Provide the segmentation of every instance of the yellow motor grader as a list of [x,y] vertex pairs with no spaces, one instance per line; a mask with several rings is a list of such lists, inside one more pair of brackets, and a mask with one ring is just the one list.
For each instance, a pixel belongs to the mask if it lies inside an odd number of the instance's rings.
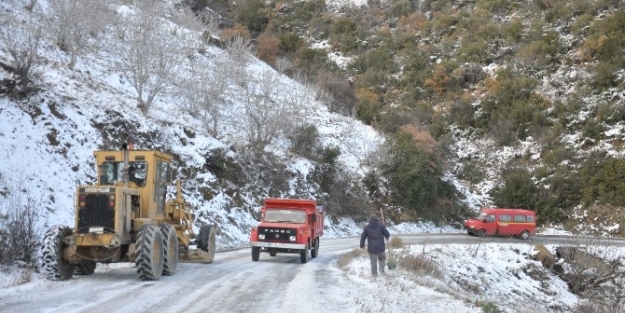
[[142,280],[157,280],[163,275],[174,275],[179,261],[212,263],[215,255],[215,226],[205,224],[200,227],[198,235],[193,232],[192,224],[193,220],[192,209],[182,196],[180,179],[176,181],[176,198],[166,200],[167,188],[171,182],[171,167],[172,156],[162,152],[150,150],[131,150],[125,143],[120,151],[94,151],[98,172],[97,184],[76,187],[75,227],[55,226],[46,232],[42,246],[42,270],[49,280],[68,280],[74,275],[92,275],[98,263],[135,262],[138,277]]

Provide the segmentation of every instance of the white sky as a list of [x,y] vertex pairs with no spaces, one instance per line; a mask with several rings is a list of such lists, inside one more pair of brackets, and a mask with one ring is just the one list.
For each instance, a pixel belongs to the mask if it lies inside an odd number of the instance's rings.
[[[180,155],[187,164],[203,164],[205,151],[218,147],[228,147],[240,139],[240,128],[224,129],[226,136],[218,141],[197,128],[202,123],[177,109],[174,98],[166,95],[157,100],[152,111],[145,117],[136,107],[136,94],[128,84],[121,82],[119,74],[111,65],[116,59],[106,49],[81,57],[74,71],[66,68],[67,57],[49,41],[39,51],[48,62],[35,70],[40,75],[36,83],[42,89],[29,100],[42,114],[28,113],[18,107],[25,101],[14,102],[4,97],[0,98],[0,161],[0,190],[25,190],[45,211],[45,226],[56,224],[72,225],[73,221],[73,203],[76,183],[91,182],[95,172],[92,153],[103,142],[94,123],[111,124],[111,111],[118,112],[135,122],[142,131],[158,131],[164,134],[163,146]],[[368,260],[363,256],[356,259],[343,271],[331,267],[336,279],[327,296],[344,298],[348,305],[328,309],[328,311],[349,308],[355,312],[479,312],[472,304],[476,301],[494,301],[508,304],[507,312],[524,312],[518,303],[526,303],[528,307],[545,313],[550,305],[569,307],[577,303],[577,298],[568,292],[564,284],[552,276],[542,285],[523,273],[523,268],[537,265],[526,256],[532,250],[526,245],[513,241],[509,244],[459,245],[432,245],[408,247],[405,252],[416,255],[424,253],[446,271],[443,278],[412,277],[410,273],[390,272],[388,276],[373,280],[368,277]],[[331,113],[311,96],[303,104],[309,121],[318,127],[324,143],[340,145],[343,149],[340,162],[355,171],[361,170],[360,160],[380,143],[380,136],[371,128],[355,120]],[[218,248],[225,248],[245,245],[249,238],[249,228],[257,223],[244,210],[233,205],[232,197],[222,192],[209,201],[187,196],[200,212],[208,216],[208,221],[219,223]],[[0,293],[26,292],[31,288],[41,288],[48,283],[35,274],[29,278],[33,282],[20,286],[12,286],[22,280],[20,269],[13,268],[11,274],[0,273]],[[361,224],[348,219],[340,219],[337,224],[326,219],[325,238],[360,235]],[[452,232],[452,228],[440,228],[427,223],[419,225],[402,224],[389,227],[392,234],[422,232]],[[477,192],[470,192],[455,180],[456,187],[468,197],[467,201],[474,209],[489,202],[485,192],[491,183],[487,182]],[[22,15],[27,13],[22,9],[25,1],[11,0],[0,3],[1,15],[12,9]],[[306,160],[296,159],[288,166],[303,177],[312,169]],[[270,67],[254,59],[247,69],[250,75],[259,75],[263,71],[272,71]],[[177,138],[183,136],[183,127],[195,128],[197,136],[184,147]],[[478,294],[463,293],[459,281],[477,281]],[[458,153],[475,153],[474,147],[479,143],[459,142]],[[210,57],[223,57],[224,52],[214,47],[207,50]],[[54,132],[59,145],[51,146],[46,136]],[[283,83],[303,91],[302,86],[282,77]],[[7,52],[0,46],[0,61],[5,62],[9,59]],[[229,115],[236,116],[243,105],[237,104]],[[286,145],[280,141],[271,146],[278,151]],[[0,70],[0,80],[10,78],[7,72]],[[249,203],[255,203],[250,195],[241,195]],[[207,182],[215,178],[209,173],[205,173]],[[545,290],[553,291],[553,296],[545,296]],[[296,301],[314,301],[300,298]],[[303,265],[302,271],[310,269]],[[625,254],[618,250],[621,257]]]

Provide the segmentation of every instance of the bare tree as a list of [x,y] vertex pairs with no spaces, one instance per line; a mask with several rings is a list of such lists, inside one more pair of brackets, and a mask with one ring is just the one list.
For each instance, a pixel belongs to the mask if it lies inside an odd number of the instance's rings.
[[28,0],[28,4],[25,7],[27,10],[32,12],[36,5],[38,1],[39,0]]
[[221,35],[220,23],[222,22],[223,18],[215,12],[207,10],[204,10],[198,13],[198,17],[206,26],[206,30],[210,36],[213,36],[217,38]]
[[182,110],[200,119],[209,133],[216,138],[219,134],[217,129],[221,121],[221,112],[226,102],[226,96],[228,89],[230,75],[227,68],[221,64],[224,62],[216,62],[210,67],[203,66],[198,62],[192,62],[189,75],[181,80],[178,87],[178,94],[179,104]]
[[262,75],[252,81],[245,86],[244,103],[245,103],[246,131],[249,143],[258,150],[261,151],[276,138],[292,128],[293,128],[300,114],[297,97],[288,97],[289,91],[292,85],[282,83],[278,74],[272,71],[265,71]]
[[89,40],[92,37],[105,27],[107,21],[112,19],[112,13],[100,0],[52,0],[49,2],[52,13],[50,20],[50,30],[52,30],[56,43],[60,49],[68,53],[70,59],[68,64],[71,69],[76,63],[79,56],[89,51],[91,47]]
[[287,58],[283,57],[277,57],[275,67],[278,72],[283,74],[287,74],[287,72],[292,70],[294,67],[293,65]]
[[242,86],[246,84],[248,80],[247,74],[245,69],[251,58],[252,49],[250,41],[240,36],[235,36],[235,37],[227,41],[224,50],[229,54],[228,62],[224,62],[221,64],[229,69],[230,74],[238,85]]
[[36,255],[41,237],[41,224],[43,211],[41,209],[41,201],[28,190],[22,190],[14,185],[9,191],[8,195],[0,201],[0,243],[0,264],[10,264],[19,261],[32,265],[36,265]]
[[[22,91],[30,84],[34,69],[44,61],[38,53],[38,50],[41,45],[43,38],[43,25],[39,22],[40,18],[33,16],[27,21],[19,21],[12,16],[0,20],[3,26],[0,29],[0,43],[8,54],[10,58],[10,64],[4,66],[6,70],[15,74],[18,78],[16,87]],[[32,15],[39,15],[36,11]]]
[[164,12],[163,5],[149,1],[141,1],[135,15],[128,16],[127,25],[122,25],[120,35],[123,43],[119,52],[121,56],[120,60],[119,69],[137,92],[138,105],[144,114],[148,113],[156,97],[170,87],[170,82],[174,73],[182,62],[183,51],[178,38],[171,36],[172,32],[167,31],[166,24],[161,21]]

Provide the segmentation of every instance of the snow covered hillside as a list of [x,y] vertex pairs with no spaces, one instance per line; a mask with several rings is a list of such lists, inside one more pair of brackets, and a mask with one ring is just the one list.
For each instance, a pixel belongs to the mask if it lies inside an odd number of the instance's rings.
[[[251,194],[244,189],[234,194],[218,188],[217,178],[207,170],[209,159],[218,151],[225,151],[226,156],[244,152],[251,136],[249,111],[253,103],[278,107],[258,112],[269,114],[267,123],[290,123],[294,126],[308,124],[316,125],[321,145],[341,147],[340,164],[354,173],[363,173],[362,160],[382,141],[373,129],[355,120],[329,112],[315,97],[315,93],[240,50],[232,48],[223,49],[201,42],[201,29],[186,28],[166,19],[160,20],[160,27],[169,27],[161,39],[180,48],[178,64],[169,78],[171,82],[191,82],[201,71],[215,74],[206,78],[215,83],[218,72],[226,75],[219,96],[221,100],[214,128],[206,128],[206,116],[192,114],[179,86],[170,83],[155,97],[148,112],[139,103],[137,90],[121,69],[125,63],[120,33],[131,28],[138,14],[136,7],[113,3],[108,9],[115,19],[104,25],[98,37],[90,37],[86,43],[94,47],[79,55],[72,68],[68,64],[70,56],[55,45],[54,31],[42,33],[40,47],[36,50],[37,66],[33,68],[32,84],[37,91],[21,97],[0,96],[0,156],[5,162],[0,163],[0,189],[9,192],[20,190],[29,197],[37,200],[45,211],[44,225],[72,223],[75,185],[94,182],[95,170],[92,152],[97,149],[118,149],[123,141],[133,142],[135,149],[160,149],[177,156],[179,172],[195,172],[183,183],[187,198],[195,207],[199,220],[220,225],[218,244],[223,248],[246,243],[249,229],[255,222],[250,213],[259,208],[268,191],[261,186],[249,189],[261,194]],[[288,184],[294,188],[284,196],[313,196],[315,191],[313,185],[295,190],[299,180],[305,182],[314,164],[289,152],[286,130],[277,132],[264,149],[282,159],[287,164]],[[28,1],[13,0],[0,3],[1,16],[5,20],[11,20],[13,26],[2,31],[14,30],[41,17],[43,21],[55,20],[53,2],[39,1],[32,11],[26,8]],[[14,60],[6,46],[0,45],[0,62],[13,65]],[[15,74],[0,69],[0,80],[6,83],[16,79]],[[170,7],[164,7],[165,17],[181,14]],[[157,86],[148,82],[143,92]]]

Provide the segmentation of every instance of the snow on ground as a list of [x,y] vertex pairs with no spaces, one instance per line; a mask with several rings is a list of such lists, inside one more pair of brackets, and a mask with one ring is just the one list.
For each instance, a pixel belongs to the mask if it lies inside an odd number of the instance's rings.
[[[322,254],[321,258],[332,258],[329,264],[312,262],[302,266],[294,281],[289,283],[289,288],[279,312],[290,312],[295,308],[305,308],[300,312],[422,312],[426,313],[469,312],[481,312],[484,305],[495,305],[503,312],[513,313],[546,312],[570,312],[582,301],[568,290],[567,284],[541,265],[529,257],[536,253],[533,245],[512,240],[508,243],[452,244],[414,244],[392,249],[392,256],[395,260],[412,259],[417,261],[402,263],[394,270],[386,269],[386,274],[375,278],[371,276],[368,256],[364,250],[357,247],[358,237],[354,239],[354,249],[340,255],[331,256]],[[14,267],[2,269],[0,276],[0,297],[49,287],[49,283],[40,275]],[[609,261],[625,259],[625,247],[601,246],[589,243],[577,245]],[[423,232],[428,233],[454,232],[450,229],[434,227],[430,225],[402,225],[390,227],[391,234]],[[345,221],[334,225],[342,225],[344,229],[327,231],[328,237],[359,236],[360,225]],[[97,266],[96,273],[111,271],[117,268],[133,268],[132,262]],[[566,234],[559,229],[545,228],[543,234]],[[307,295],[309,285],[314,283],[319,294]],[[546,245],[553,254],[557,245]],[[419,264],[409,269],[410,264]]]

